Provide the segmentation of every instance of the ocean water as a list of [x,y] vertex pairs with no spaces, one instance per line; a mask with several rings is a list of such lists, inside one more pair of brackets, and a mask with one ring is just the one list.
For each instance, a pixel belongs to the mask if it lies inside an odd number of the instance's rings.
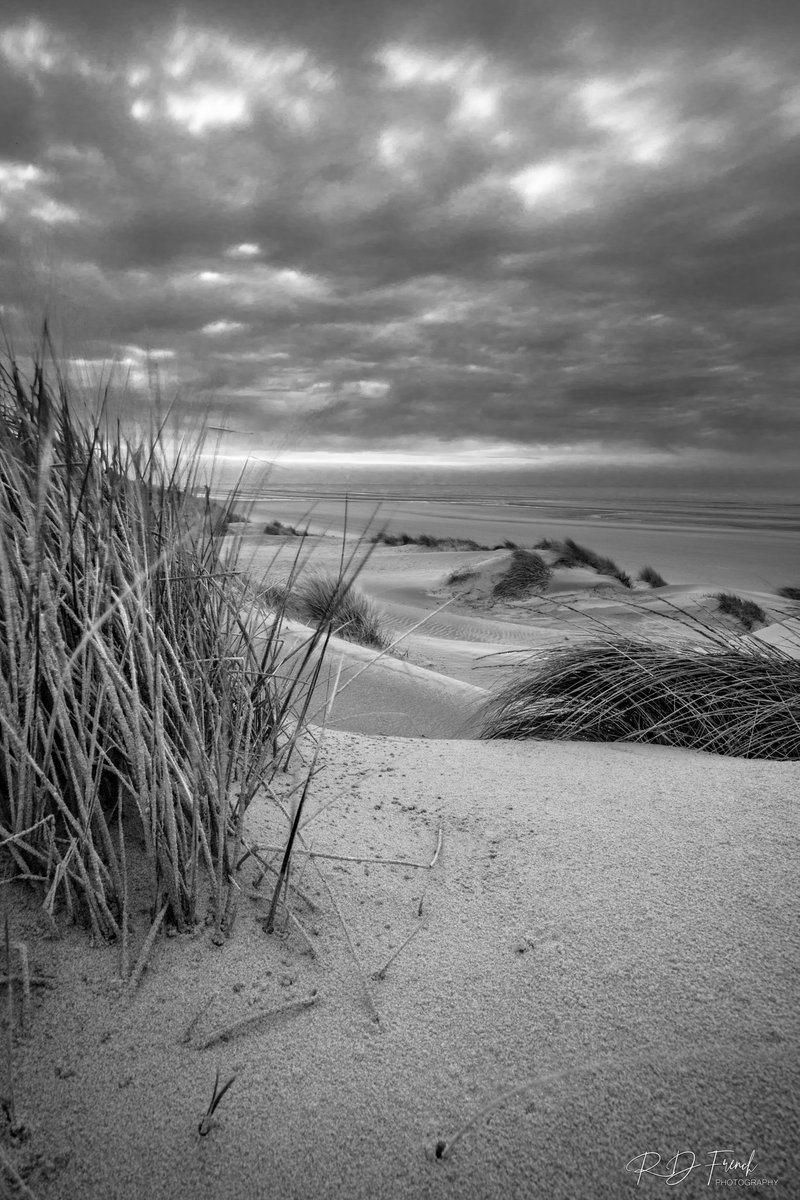
[[[637,470],[622,464],[615,470],[487,468],[373,467],[274,467],[267,471],[251,469],[240,480],[239,502],[251,520],[249,539],[253,553],[263,553],[265,539],[258,529],[260,521],[279,520],[315,533],[369,535],[382,528],[390,532],[472,539],[489,549],[510,540],[519,546],[534,546],[543,538],[572,538],[613,559],[633,575],[645,565],[652,565],[672,584],[772,594],[782,586],[800,586],[800,499],[792,476],[741,470],[735,474],[677,468],[660,472]],[[217,476],[218,492],[224,495],[236,480],[242,464],[222,463]]]
[[[800,489],[788,473],[738,472],[674,468],[660,471],[622,466],[602,469],[571,466],[554,468],[510,467],[505,468],[317,466],[248,467],[241,476],[242,464],[222,462],[215,465],[215,493],[224,494],[237,482],[242,502],[256,501],[259,512],[282,509],[324,504],[326,511],[346,498],[359,511],[370,504],[402,516],[404,509],[448,507],[505,509],[509,518],[527,517],[654,526],[658,525],[800,532]],[[493,515],[502,521],[500,510]]]

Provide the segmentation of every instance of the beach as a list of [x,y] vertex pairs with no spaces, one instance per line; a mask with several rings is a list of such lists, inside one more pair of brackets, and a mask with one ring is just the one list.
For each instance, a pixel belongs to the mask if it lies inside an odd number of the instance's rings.
[[[349,504],[347,541],[332,502],[313,514],[321,533],[307,539],[263,535],[260,510],[232,536],[253,579],[285,579],[299,550],[309,572],[336,572],[344,547],[368,555],[356,580],[397,643],[383,654],[335,637],[296,760],[247,811],[248,836],[268,855],[285,844],[293,804],[315,751],[318,757],[295,858],[291,911],[264,932],[271,889],[250,862],[241,868],[239,909],[232,935],[216,945],[210,928],[158,938],[139,987],[130,995],[119,982],[119,952],[68,926],[51,941],[31,893],[6,892],[13,939],[27,946],[33,985],[25,1031],[14,1044],[14,1104],[27,1132],[3,1155],[35,1197],[197,1200],[462,1197],[471,1200],[658,1195],[669,1180],[685,1196],[707,1195],[710,1187],[740,1186],[753,1195],[792,1195],[800,1176],[796,991],[800,957],[797,917],[798,763],[759,761],[643,744],[478,740],[482,705],[512,664],[532,649],[581,643],[598,625],[657,638],[675,633],[669,611],[704,616],[732,634],[734,620],[716,615],[715,592],[728,587],[761,604],[768,627],[792,618],[799,606],[776,595],[778,585],[796,583],[793,533],[531,519],[450,505],[412,505],[389,513],[389,529],[530,545],[544,535],[583,541],[632,571],[649,562],[668,578],[664,589],[632,588],[583,568],[552,571],[549,595],[502,603],[489,594],[513,551],[358,544],[368,508]],[[216,1075],[232,1084],[200,1135]],[[303,516],[289,503],[267,514],[286,522]],[[475,572],[468,589],[446,581],[460,569]],[[286,641],[303,637],[300,623],[289,620]],[[136,914],[137,951],[146,928]]]

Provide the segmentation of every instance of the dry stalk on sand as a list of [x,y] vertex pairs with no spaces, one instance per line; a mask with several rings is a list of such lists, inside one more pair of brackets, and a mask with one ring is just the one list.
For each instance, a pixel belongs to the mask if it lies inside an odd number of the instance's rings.
[[198,1126],[198,1132],[201,1137],[205,1136],[209,1133],[212,1126],[212,1120],[215,1112],[223,1098],[237,1078],[235,1074],[229,1078],[227,1082],[221,1087],[219,1085],[219,1068],[217,1068],[215,1082],[210,1103],[206,1112]]
[[391,954],[382,967],[372,973],[372,978],[376,980],[384,979],[387,971],[390,966],[420,931],[425,928],[424,923],[416,926],[395,951]]
[[19,1196],[24,1198],[24,1200],[37,1200],[36,1196],[27,1185],[18,1172],[13,1164],[6,1155],[2,1147],[0,1145],[0,1167],[2,1170],[11,1181]]
[[282,1005],[260,1011],[248,1017],[219,1028],[202,1040],[195,1048],[199,1050],[206,1050],[218,1044],[247,1034],[265,1022],[269,1022],[285,1016],[293,1015],[313,1006],[320,1000],[319,995],[315,989],[308,997]]

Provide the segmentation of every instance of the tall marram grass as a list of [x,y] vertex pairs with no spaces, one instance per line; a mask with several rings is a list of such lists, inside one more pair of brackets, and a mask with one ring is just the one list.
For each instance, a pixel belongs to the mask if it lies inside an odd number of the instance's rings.
[[551,576],[551,570],[539,554],[523,549],[513,549],[511,556],[511,561],[507,569],[494,586],[492,595],[504,599],[515,599],[527,597],[532,591],[546,588]]
[[256,627],[246,583],[220,551],[229,511],[197,494],[197,454],[171,456],[159,431],[132,444],[103,417],[86,418],[71,397],[69,385],[41,355],[26,378],[15,359],[0,362],[0,854],[13,874],[37,886],[51,918],[59,910],[88,922],[97,937],[126,939],[132,903],[146,897],[152,913],[185,930],[210,910],[219,931],[228,927],[235,912],[234,874],[240,853],[244,816],[253,795],[275,769],[290,730],[310,656],[323,648],[324,632],[315,635],[286,678],[277,621]]
[[748,758],[795,760],[800,758],[800,663],[766,646],[725,644],[721,639],[709,649],[689,645],[678,649],[643,640],[621,639],[543,651],[513,674],[486,707],[482,736],[488,738],[647,742]]
[[382,625],[378,611],[369,599],[360,591],[352,586],[352,580],[331,575],[311,575],[299,590],[297,603],[302,614],[321,628],[325,628],[345,639],[380,650],[388,648],[391,640]]

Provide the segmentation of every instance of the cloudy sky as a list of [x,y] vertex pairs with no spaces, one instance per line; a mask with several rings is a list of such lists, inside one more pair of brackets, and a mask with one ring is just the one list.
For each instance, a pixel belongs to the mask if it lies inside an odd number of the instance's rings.
[[19,334],[49,313],[68,354],[97,365],[116,360],[127,377],[133,406],[156,376],[188,405],[204,406],[230,454],[282,437],[294,450],[395,452],[461,458],[592,456],[609,461],[661,458],[786,464],[800,442],[800,4],[795,0],[441,0],[231,0],[170,7],[150,0],[58,0],[37,4],[5,0],[0,21],[0,297],[4,325]]

